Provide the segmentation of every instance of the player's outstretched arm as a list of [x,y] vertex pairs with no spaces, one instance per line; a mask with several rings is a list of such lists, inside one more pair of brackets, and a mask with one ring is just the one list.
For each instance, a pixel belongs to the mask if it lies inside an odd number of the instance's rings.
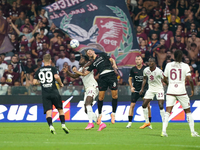
[[33,85],[39,85],[40,83],[37,79],[33,79]]
[[113,67],[113,69],[118,69],[118,68],[114,59],[112,58],[109,59]]
[[192,80],[191,76],[186,76],[187,80],[189,80],[190,85],[191,89],[191,94],[190,96],[191,98],[194,94],[194,87],[193,78]]
[[142,85],[141,89],[139,93],[141,96],[143,94],[145,85],[147,80],[147,76],[144,76],[143,79]]
[[59,75],[58,74],[54,74],[54,77],[59,84],[61,88],[62,87],[64,86],[61,80]]
[[81,76],[85,76],[89,74],[90,72],[91,71],[87,71],[87,70],[83,72],[77,71],[77,69],[78,68],[74,67],[72,69],[74,73],[75,73]]
[[70,77],[74,78],[78,78],[80,75],[76,73],[74,74],[70,73],[72,72],[67,71],[67,73]]

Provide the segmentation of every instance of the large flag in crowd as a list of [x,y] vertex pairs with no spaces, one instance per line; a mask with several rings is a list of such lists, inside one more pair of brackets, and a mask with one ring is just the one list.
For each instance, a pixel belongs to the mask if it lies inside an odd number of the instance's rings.
[[9,26],[7,20],[0,16],[0,53],[4,53],[12,51],[14,48],[11,42],[10,41],[10,40],[7,33],[8,29]]
[[73,39],[79,40],[80,44],[79,48],[77,50],[81,51],[88,47],[92,47],[100,50],[107,53],[117,61],[118,67],[130,67],[135,65],[135,57],[140,54],[138,50],[139,48],[135,31],[134,31],[132,22],[126,4],[124,0],[58,0],[58,1],[46,7],[45,8],[48,14],[49,19],[51,19],[56,26],[64,31]]

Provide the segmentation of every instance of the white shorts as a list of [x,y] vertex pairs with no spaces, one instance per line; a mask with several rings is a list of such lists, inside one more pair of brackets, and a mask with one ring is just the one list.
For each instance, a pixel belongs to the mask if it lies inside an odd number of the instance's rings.
[[144,99],[149,99],[153,100],[153,99],[155,96],[156,95],[157,100],[164,100],[164,90],[161,90],[157,92],[153,92],[148,90],[147,91],[145,94]]
[[87,88],[85,93],[84,94],[84,103],[85,105],[86,98],[89,96],[93,97],[93,99],[94,101],[99,92],[98,88],[90,87],[91,88]]
[[182,106],[183,109],[187,109],[190,108],[190,100],[188,96],[189,95],[176,96],[170,95],[166,95],[166,107],[174,106],[175,105],[177,100],[179,101]]

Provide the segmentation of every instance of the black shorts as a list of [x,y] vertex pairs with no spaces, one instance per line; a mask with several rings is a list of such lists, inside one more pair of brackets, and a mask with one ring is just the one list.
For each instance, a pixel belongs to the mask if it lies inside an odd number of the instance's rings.
[[111,90],[117,90],[118,88],[118,82],[116,74],[113,72],[109,73],[108,73],[101,75],[100,76],[98,82],[99,91],[106,91],[109,86],[110,91]]
[[61,97],[59,93],[54,93],[56,94],[51,93],[53,94],[43,95],[42,94],[42,98],[43,104],[44,114],[46,114],[46,111],[53,109],[53,105],[57,108],[55,109],[60,109],[64,108],[62,106],[62,102]]
[[135,92],[131,94],[131,101],[132,103],[136,103],[137,101],[140,97],[143,98],[147,90],[144,90],[143,94],[141,95],[140,96],[139,92]]

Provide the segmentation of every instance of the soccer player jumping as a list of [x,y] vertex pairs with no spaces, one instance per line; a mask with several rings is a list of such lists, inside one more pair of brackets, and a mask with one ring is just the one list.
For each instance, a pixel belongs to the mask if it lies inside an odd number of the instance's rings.
[[188,96],[186,92],[185,85],[185,79],[189,80],[190,81],[191,91],[191,95],[189,96],[193,96],[194,92],[194,86],[193,81],[191,77],[191,73],[190,68],[188,64],[182,62],[182,56],[183,54],[181,50],[176,50],[174,54],[175,60],[174,62],[171,62],[167,64],[164,72],[164,82],[168,85],[166,99],[166,112],[164,118],[161,136],[163,137],[167,137],[166,129],[168,125],[168,122],[171,111],[176,102],[176,100],[178,100],[182,106],[186,114],[190,129],[192,138],[193,137],[199,137],[198,133],[194,131],[194,120],[193,120],[190,108],[190,101]]
[[156,98],[157,98],[160,110],[160,114],[163,122],[165,111],[163,107],[164,99],[164,91],[162,82],[163,76],[163,71],[157,67],[156,68],[155,58],[149,58],[149,67],[145,68],[143,74],[144,75],[143,80],[142,87],[139,93],[141,95],[143,94],[145,85],[148,77],[148,85],[149,87],[144,97],[144,99],[143,104],[142,104],[145,121],[144,125],[139,128],[143,129],[146,127],[150,126],[150,124],[148,116],[148,111],[147,106],[150,101],[153,100],[153,99],[156,94]]
[[38,69],[35,74],[33,82],[34,85],[41,84],[42,88],[42,100],[43,104],[44,114],[46,114],[46,119],[48,124],[50,128],[50,132],[53,134],[56,134],[55,130],[52,123],[52,105],[54,105],[58,111],[59,113],[59,117],[61,122],[61,126],[65,133],[69,133],[69,131],[65,125],[65,120],[62,103],[61,97],[55,84],[55,81],[57,81],[61,87],[63,87],[63,83],[62,83],[59,75],[58,75],[59,73],[56,68],[51,66],[51,55],[47,54],[43,57],[44,66]]
[[[93,69],[97,69],[98,73],[100,74],[99,79],[98,85],[99,89],[99,97],[97,102],[99,115],[97,120],[97,124],[101,126],[100,127],[101,129],[105,128],[105,124],[101,122],[102,114],[103,100],[105,96],[105,93],[108,87],[111,89],[112,99],[112,104],[111,123],[114,124],[115,122],[115,113],[117,108],[118,92],[118,83],[116,74],[114,70],[115,69],[117,69],[116,63],[114,59],[113,59],[106,55],[108,54],[101,52],[103,53],[96,54],[94,50],[92,49],[87,49],[86,52],[87,56],[91,58],[93,60],[88,63],[89,64],[91,64],[87,70],[83,73],[79,72],[78,74],[84,76],[88,75]],[[85,68],[87,66],[86,64]]]
[[[94,78],[94,74],[92,70],[88,75],[85,76],[81,76],[85,90],[84,97],[84,103],[86,112],[88,116],[89,121],[88,125],[85,129],[87,130],[93,128],[94,128],[93,119],[96,121],[97,121],[97,117],[95,113],[94,113],[92,108],[93,100],[95,100],[95,99],[99,92],[98,87],[98,85],[95,79]],[[79,59],[79,64],[81,67],[78,71],[81,72],[83,71],[83,66],[89,61],[89,57],[87,56],[82,55],[80,61]],[[80,75],[77,73],[73,74],[67,70],[69,69],[67,68],[65,68],[64,71],[66,71],[69,76],[73,78],[78,78]],[[75,72],[77,72],[77,69],[78,68],[74,67],[71,69]],[[87,67],[86,69],[88,69]],[[106,126],[105,124],[104,126]]]

